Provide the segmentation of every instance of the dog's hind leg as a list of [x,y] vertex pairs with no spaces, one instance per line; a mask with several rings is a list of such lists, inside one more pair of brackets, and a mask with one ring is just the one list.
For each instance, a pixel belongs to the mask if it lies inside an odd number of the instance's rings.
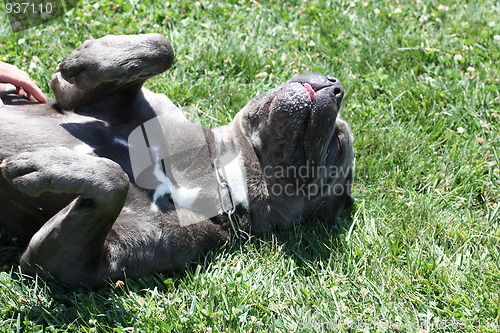
[[127,195],[129,182],[128,178],[119,165],[109,160],[76,152],[65,148],[52,148],[29,153],[22,153],[6,160],[3,164],[2,172],[5,179],[17,190],[32,197],[37,197],[43,193],[73,193],[77,197],[71,203],[45,223],[33,237],[21,258],[21,265],[24,271],[31,274],[38,272],[51,275],[63,282],[73,285],[83,284],[92,285],[98,284],[96,274],[106,257],[105,239],[123,206]]
[[163,36],[159,34],[146,34],[142,35],[111,35],[98,39],[87,41],[70,55],[63,59],[59,66],[59,73],[55,74],[51,83],[51,88],[56,96],[59,105],[64,109],[91,104],[117,92],[123,92],[129,95],[138,91],[147,79],[168,69],[173,63],[174,53],[170,42]]

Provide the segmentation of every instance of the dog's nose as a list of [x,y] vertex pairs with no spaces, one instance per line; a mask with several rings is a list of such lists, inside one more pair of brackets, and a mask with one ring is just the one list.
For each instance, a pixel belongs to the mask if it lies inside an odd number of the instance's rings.
[[333,92],[337,101],[338,104],[340,104],[344,95],[344,89],[342,83],[337,78],[330,76],[327,77],[327,78],[333,85]]
[[338,82],[338,79],[334,77],[330,76],[327,76],[327,78],[330,82],[334,83]]
[[332,76],[326,76],[321,74],[315,73],[305,74],[299,75],[293,78],[289,82],[299,82],[303,84],[305,83],[309,84],[314,91],[317,92],[322,89],[325,88],[333,89],[333,92],[337,103],[339,106],[341,102],[344,95],[344,89],[342,84],[339,79]]

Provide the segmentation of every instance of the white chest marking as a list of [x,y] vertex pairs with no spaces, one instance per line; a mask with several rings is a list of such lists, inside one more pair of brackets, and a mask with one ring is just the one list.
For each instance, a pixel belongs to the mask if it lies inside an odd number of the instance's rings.
[[178,188],[174,186],[170,180],[163,172],[160,168],[160,164],[161,163],[157,162],[154,169],[153,174],[161,184],[157,187],[153,195],[153,203],[156,207],[156,201],[162,197],[167,194],[171,194],[173,200],[176,206],[176,207],[188,209],[192,209],[194,203],[198,197],[199,193],[202,189],[199,187],[192,188],[182,187],[182,186]]
[[167,194],[170,194],[173,187],[173,186],[170,180],[163,172],[160,168],[160,163],[158,160],[155,165],[153,173],[157,180],[161,183],[156,189],[153,196],[153,200],[155,203],[158,199]]
[[73,147],[73,150],[81,153],[88,154],[92,154],[94,151],[96,149],[86,144],[82,143],[82,144],[77,145]]
[[160,211],[159,208],[155,202],[152,202],[150,206],[150,209],[151,211],[156,213]]
[[129,143],[125,140],[121,138],[117,137],[114,137],[113,140],[113,142],[128,148],[129,147]]
[[132,214],[136,212],[135,211],[129,207],[128,206],[124,206],[122,209],[122,213],[128,214]]
[[177,188],[174,187],[171,194],[173,200],[177,207],[188,209],[193,209],[193,205],[197,198],[201,189],[200,187],[192,188],[183,187]]

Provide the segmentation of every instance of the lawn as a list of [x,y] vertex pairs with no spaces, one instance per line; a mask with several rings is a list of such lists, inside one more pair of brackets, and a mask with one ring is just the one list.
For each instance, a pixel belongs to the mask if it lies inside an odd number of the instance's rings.
[[252,1],[243,0],[201,1],[81,0],[72,10],[47,24],[12,34],[5,11],[0,10],[0,60],[14,64],[28,72],[50,96],[48,83],[59,61],[85,40],[111,34],[159,32],[169,37],[176,51],[176,61],[172,69],[146,83],[149,89],[166,94],[176,103],[197,116],[204,125],[212,127],[227,123],[250,98],[282,83],[298,73],[317,72],[334,75],[342,81],[346,90],[341,117],[350,123],[356,140],[355,209],[344,213],[335,226],[312,220],[291,230],[283,230],[245,242],[233,241],[211,252],[177,275],[158,275],[107,286],[99,290],[71,289],[52,281],[45,282],[21,275],[16,261],[23,244],[0,230],[0,331],[9,332],[439,332],[500,332],[500,4],[495,0],[450,1],[371,0]]

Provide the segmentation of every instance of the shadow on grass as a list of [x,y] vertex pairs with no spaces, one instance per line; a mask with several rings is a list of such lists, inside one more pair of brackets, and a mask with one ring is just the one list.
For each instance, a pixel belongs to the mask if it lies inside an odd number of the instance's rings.
[[275,238],[282,250],[288,256],[294,259],[295,263],[299,266],[307,269],[302,272],[306,274],[314,274],[317,261],[328,262],[332,256],[332,252],[337,252],[341,250],[342,244],[342,236],[346,234],[350,230],[353,225],[353,218],[356,211],[356,205],[344,210],[335,222],[326,222],[313,218],[290,229],[280,230],[263,236],[261,239],[265,241],[271,241]]
[[13,266],[17,265],[20,255],[27,244],[27,242],[13,236],[9,233],[1,228],[0,229],[0,271],[6,271],[10,270]]
[[[142,309],[152,293],[163,295],[160,299],[174,295],[194,281],[205,274],[210,277],[210,272],[220,260],[237,253],[269,251],[271,244],[276,245],[285,256],[291,258],[301,269],[301,274],[308,275],[315,274],[318,262],[327,262],[331,259],[332,251],[341,251],[342,237],[351,227],[356,207],[344,211],[335,224],[312,219],[293,228],[251,237],[248,241],[233,240],[201,256],[184,270],[176,273],[160,274],[117,282],[113,281],[96,290],[85,288],[69,288],[53,280],[26,276],[21,273],[17,262],[25,244],[11,237],[4,231],[0,231],[2,273],[0,273],[0,288],[3,294],[0,298],[0,303],[4,308],[1,314],[2,318],[11,318],[12,324],[27,322],[31,324],[68,330],[85,327],[105,330],[116,325],[127,327],[136,321],[137,313],[129,309]],[[222,265],[232,265],[228,262]]]

